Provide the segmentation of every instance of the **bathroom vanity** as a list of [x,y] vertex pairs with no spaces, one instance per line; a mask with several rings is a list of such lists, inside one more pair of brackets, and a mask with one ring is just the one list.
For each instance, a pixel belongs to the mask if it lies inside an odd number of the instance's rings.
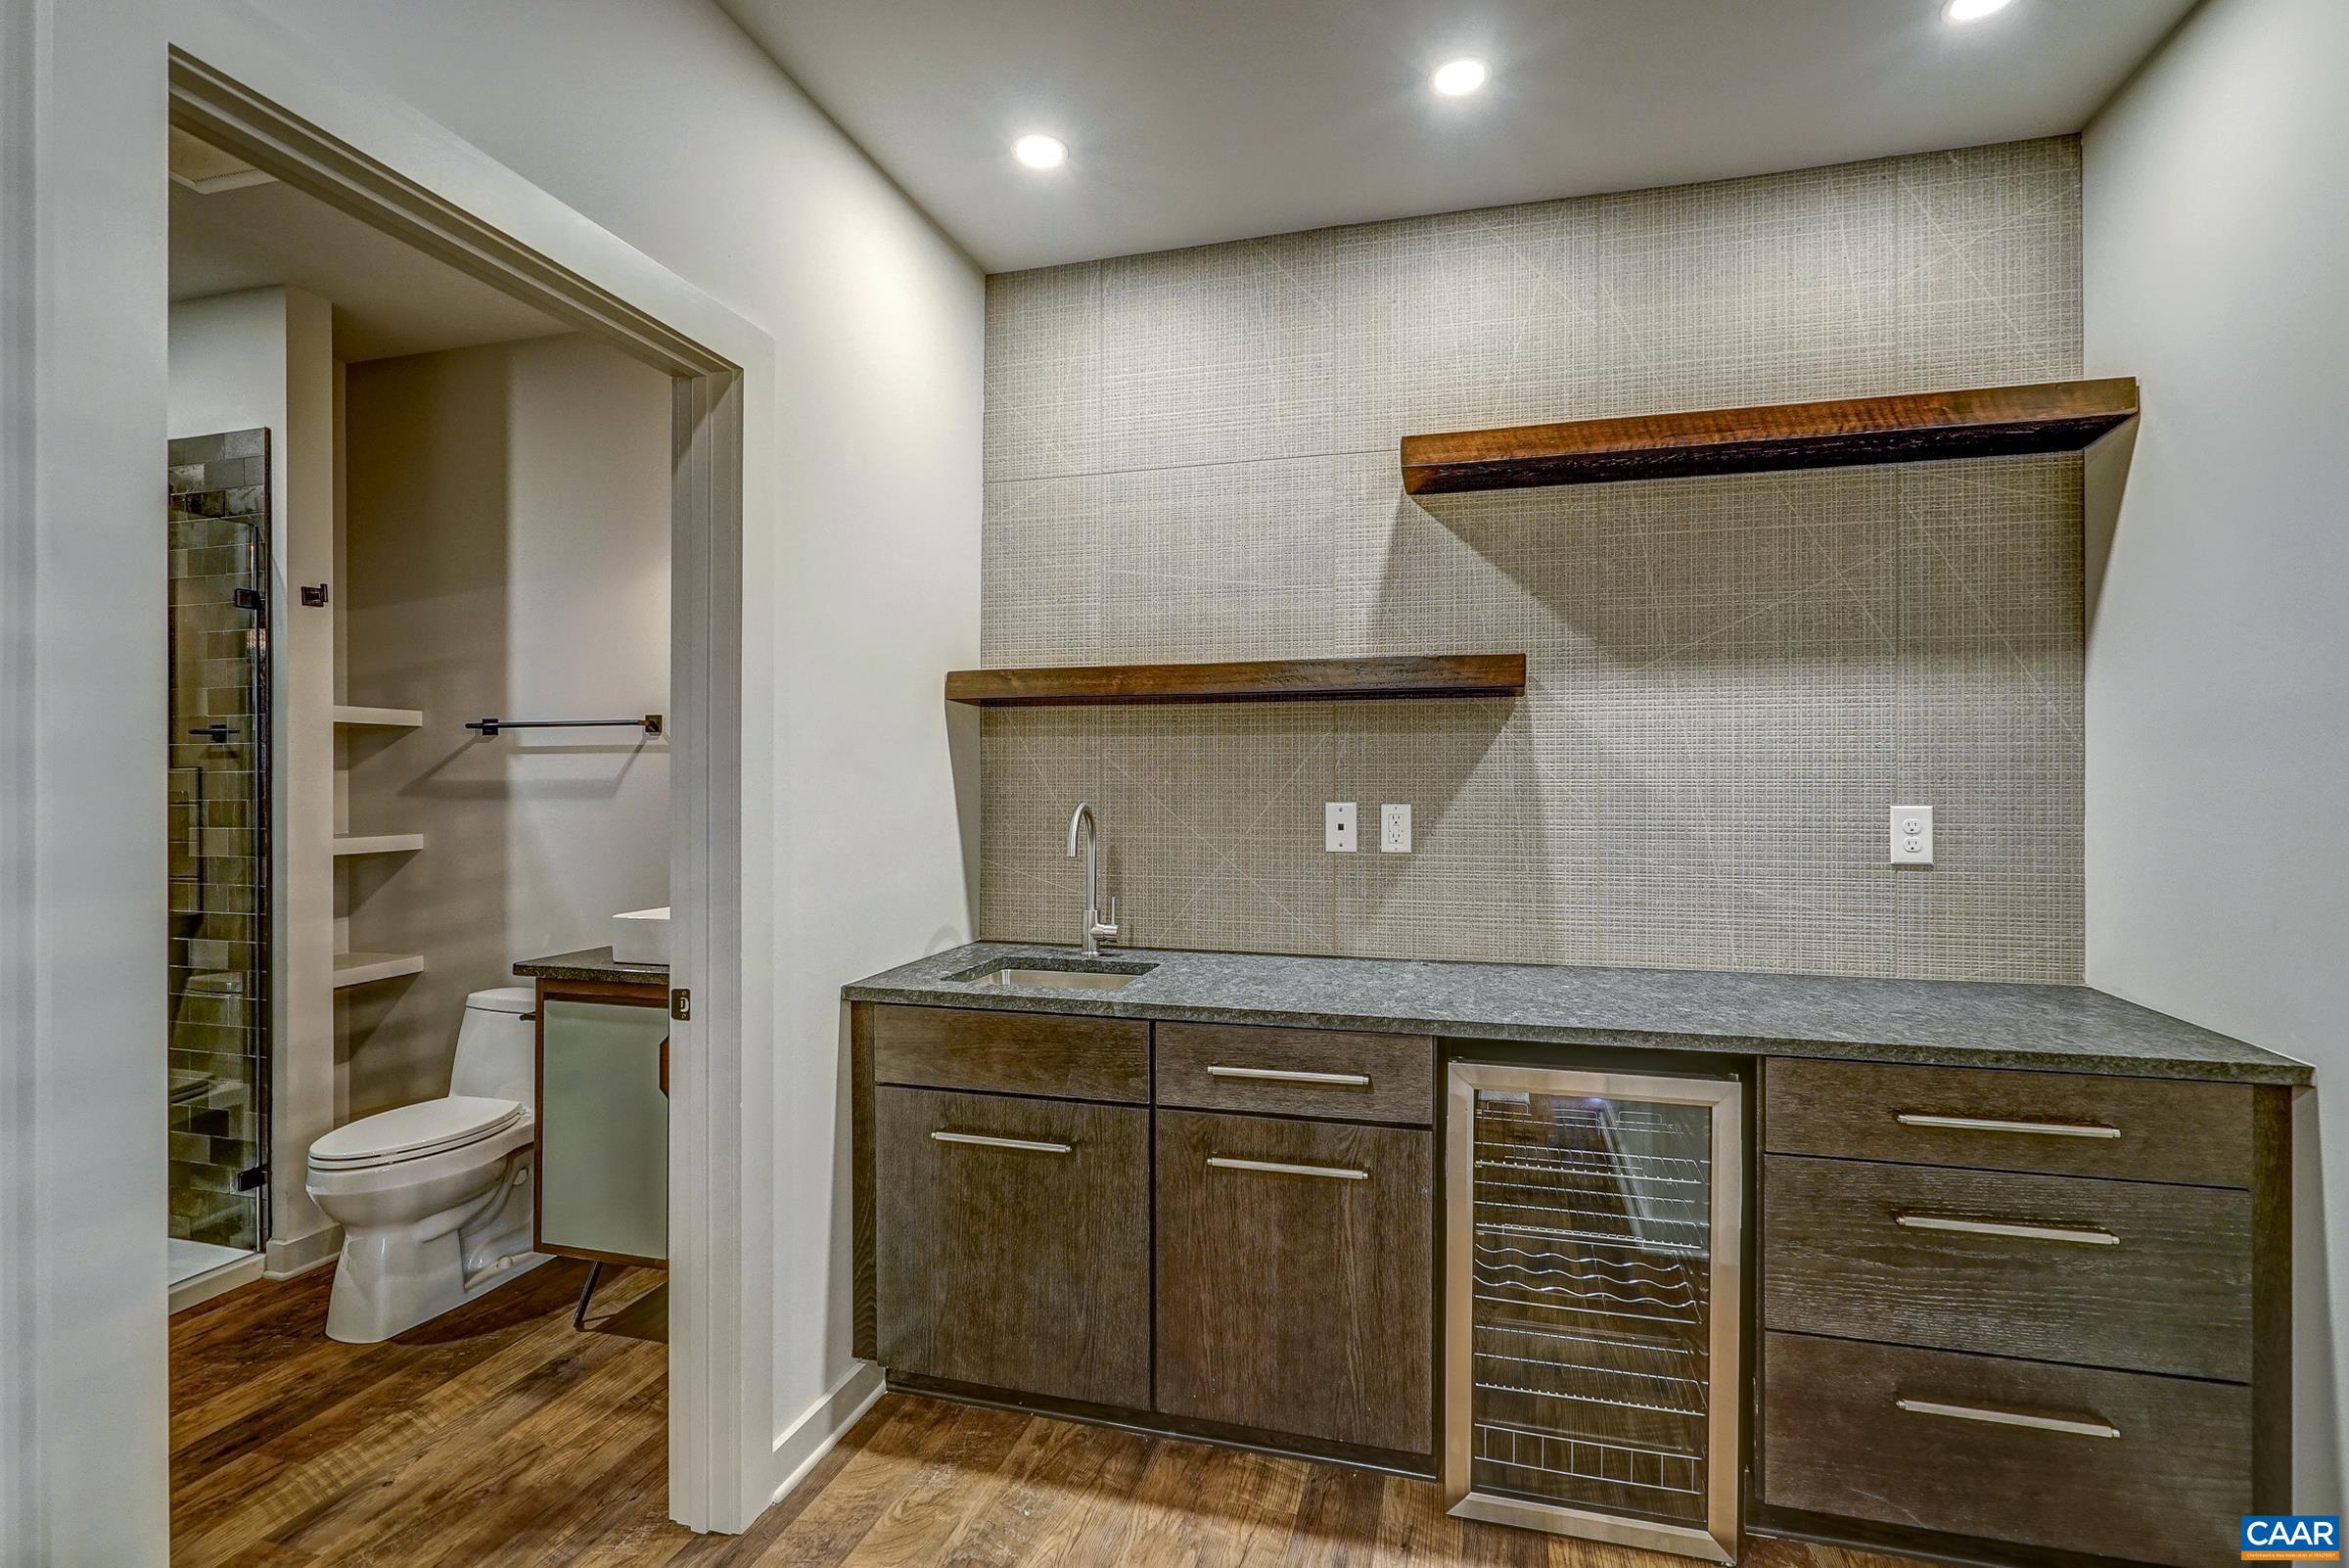
[[535,1251],[601,1264],[666,1266],[668,1250],[668,1100],[669,987],[667,967],[617,963],[607,947],[518,963],[514,972],[531,979],[535,988],[538,1126],[533,1170],[536,1222]]
[[[1438,1477],[1456,1510],[1728,1560],[1742,1535],[1774,1534],[2001,1563],[2108,1558],[2185,1566],[2233,1558],[2236,1515],[2287,1506],[2289,1097],[2306,1067],[2084,988],[1126,951],[1081,971],[1067,950],[976,944],[852,986],[857,1348],[904,1387]],[[1593,1206],[1631,1263],[1543,1239],[1589,1230]],[[1665,1334],[1616,1319],[1663,1314],[1685,1324]]]

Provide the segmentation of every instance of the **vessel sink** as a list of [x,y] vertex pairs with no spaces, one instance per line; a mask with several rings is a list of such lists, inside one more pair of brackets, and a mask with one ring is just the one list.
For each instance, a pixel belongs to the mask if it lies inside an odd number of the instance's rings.
[[1064,966],[1057,964],[997,965],[949,977],[955,982],[999,989],[1025,989],[1119,991],[1157,967],[1147,963],[1086,963],[1072,961]]

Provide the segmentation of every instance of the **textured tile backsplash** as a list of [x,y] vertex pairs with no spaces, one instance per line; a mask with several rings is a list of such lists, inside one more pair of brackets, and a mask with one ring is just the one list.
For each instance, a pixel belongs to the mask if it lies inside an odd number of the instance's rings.
[[[983,934],[999,939],[1075,940],[1082,869],[1061,853],[1073,804],[1094,801],[1128,942],[1192,947],[2071,981],[2081,967],[2081,495],[2077,458],[1982,461],[1413,499],[1402,494],[1395,442],[1404,432],[2066,378],[2081,373],[2078,146],[2064,139],[1296,235],[995,277],[989,284],[985,659],[1008,665],[1466,651],[1527,652],[1531,686],[1523,700],[996,712],[984,717]],[[1414,806],[1415,853],[1330,855],[1320,849],[1323,801]],[[1886,807],[1896,801],[1935,806],[1939,865],[1886,866]]]

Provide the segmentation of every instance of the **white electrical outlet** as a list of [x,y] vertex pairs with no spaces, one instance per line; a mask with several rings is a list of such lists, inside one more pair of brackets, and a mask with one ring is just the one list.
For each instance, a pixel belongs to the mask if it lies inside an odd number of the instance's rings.
[[1406,853],[1412,850],[1411,807],[1407,804],[1389,804],[1382,807],[1380,850],[1384,853]]
[[1334,853],[1354,853],[1357,847],[1357,803],[1325,803],[1325,850]]
[[1930,806],[1896,806],[1890,807],[1890,862],[1897,865],[1908,864],[1931,865],[1934,861],[1933,809]]

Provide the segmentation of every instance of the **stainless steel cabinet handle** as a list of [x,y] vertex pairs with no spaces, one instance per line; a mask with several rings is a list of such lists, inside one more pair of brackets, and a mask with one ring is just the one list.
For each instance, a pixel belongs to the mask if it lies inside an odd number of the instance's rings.
[[2117,1438],[2122,1435],[2118,1428],[2093,1415],[2083,1418],[2058,1417],[1997,1408],[1949,1404],[1904,1397],[1895,1399],[1895,1406],[1903,1411],[2099,1438]]
[[1896,1121],[1904,1126],[1952,1130],[2099,1139],[2118,1139],[2122,1134],[2118,1128],[2104,1125],[2006,1120],[1961,1116],[1902,1112],[1896,1114]]
[[1064,1155],[1074,1152],[1074,1144],[1054,1141],[1023,1139],[939,1130],[934,1130],[929,1134],[932,1139],[941,1142],[1034,1153]]
[[1361,1180],[1369,1178],[1366,1171],[1357,1169],[1269,1162],[1216,1156],[1211,1156],[1206,1160],[1207,1165],[1214,1168],[1351,1180]]
[[1909,1228],[1977,1234],[2100,1246],[2118,1245],[2121,1239],[2112,1232],[2098,1228],[2046,1225],[2024,1222],[1997,1222],[1919,1214],[1896,1214],[1893,1218],[1897,1225]]
[[1337,1073],[1215,1065],[1210,1065],[1205,1070],[1211,1077],[1343,1086],[1369,1086],[1371,1080],[1367,1074]]

